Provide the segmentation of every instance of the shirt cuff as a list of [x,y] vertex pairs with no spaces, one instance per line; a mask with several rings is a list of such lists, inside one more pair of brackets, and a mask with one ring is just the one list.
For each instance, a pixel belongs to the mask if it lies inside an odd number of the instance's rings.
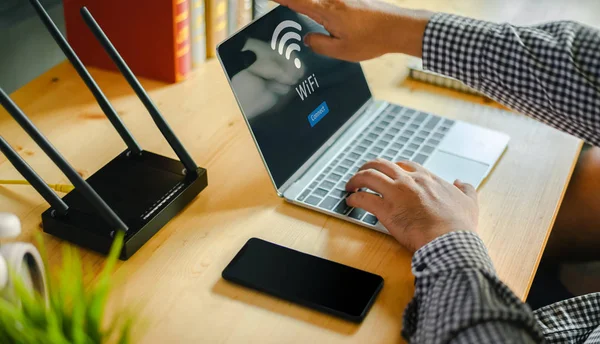
[[483,241],[475,233],[466,231],[456,231],[444,235],[435,239],[418,250],[414,255],[412,259],[412,271],[416,278],[437,274],[444,271],[462,269],[479,269],[490,273],[495,274],[494,268]]
[[431,17],[424,34],[423,43],[423,52],[422,56],[424,69],[460,80],[467,84],[477,87],[479,83],[481,57],[484,53],[488,33],[494,24],[487,22],[445,13],[437,13]]

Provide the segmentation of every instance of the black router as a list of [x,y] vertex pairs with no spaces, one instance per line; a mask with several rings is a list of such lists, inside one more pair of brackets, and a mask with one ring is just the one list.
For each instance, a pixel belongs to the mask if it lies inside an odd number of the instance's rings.
[[99,105],[126,144],[128,148],[86,180],[77,173],[2,89],[0,89],[0,103],[68,178],[76,188],[61,199],[44,182],[1,136],[0,149],[23,176],[44,198],[52,206],[42,213],[43,230],[60,238],[104,254],[108,253],[117,231],[125,231],[125,240],[120,258],[125,261],[167,223],[188,205],[207,185],[207,171],[197,166],[153,103],[137,79],[86,8],[80,9],[83,19],[131,86],[178,157],[180,161],[142,150],[87,70],[60,32],[38,0],[30,0],[39,17],[94,96]]

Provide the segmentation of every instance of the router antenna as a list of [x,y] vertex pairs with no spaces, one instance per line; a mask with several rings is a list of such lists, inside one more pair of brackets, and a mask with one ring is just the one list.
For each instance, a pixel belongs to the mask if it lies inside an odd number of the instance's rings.
[[7,158],[10,162],[34,188],[56,211],[58,215],[65,215],[69,208],[67,204],[53,192],[53,191],[41,178],[21,157],[8,143],[1,135],[0,137],[0,150]]
[[0,103],[46,154],[59,168],[67,177],[75,187],[77,191],[81,193],[108,223],[114,230],[123,230],[127,231],[127,226],[114,212],[94,190],[71,166],[35,126],[15,103],[9,97],[0,87]]
[[188,173],[195,174],[198,168],[196,164],[167,123],[138,80],[113,45],[85,6],[81,10],[81,14],[87,25],[93,33],[133,89],[148,111],[157,126],[163,135],[183,164]]
[[88,88],[92,93],[97,102],[114,127],[126,144],[131,152],[136,155],[141,153],[142,149],[125,126],[121,119],[116,112],[85,67],[68,43],[38,0],[30,0],[31,4],[55,41],[59,46]]

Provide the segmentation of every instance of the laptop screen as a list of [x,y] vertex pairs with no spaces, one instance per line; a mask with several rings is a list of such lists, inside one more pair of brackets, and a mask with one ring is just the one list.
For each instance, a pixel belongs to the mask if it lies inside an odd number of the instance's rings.
[[279,188],[372,96],[360,65],[329,58],[316,54],[303,44],[304,35],[309,32],[326,32],[321,26],[305,16],[296,13],[283,6],[279,6],[251,24],[219,46],[218,53],[235,95],[275,184]]

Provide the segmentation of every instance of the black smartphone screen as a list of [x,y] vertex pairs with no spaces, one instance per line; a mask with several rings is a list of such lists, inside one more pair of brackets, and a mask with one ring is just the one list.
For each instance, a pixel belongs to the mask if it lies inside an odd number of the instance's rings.
[[244,246],[225,269],[222,275],[226,280],[270,294],[274,296],[353,321],[358,322],[363,320],[383,285],[383,278],[377,275],[287,248],[256,238],[252,238]]

